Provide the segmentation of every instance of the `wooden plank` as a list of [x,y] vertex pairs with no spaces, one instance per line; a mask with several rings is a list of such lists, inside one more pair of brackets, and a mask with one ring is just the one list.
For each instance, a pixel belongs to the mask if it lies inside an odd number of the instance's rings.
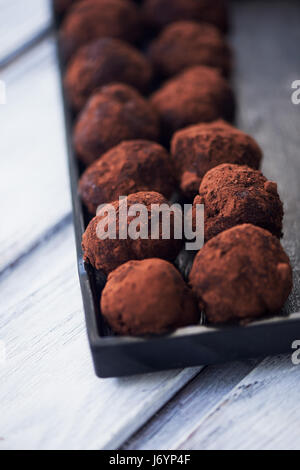
[[153,449],[158,450],[172,450],[175,444],[185,437],[186,430],[194,428],[216,405],[254,367],[257,361],[248,361],[240,362],[223,365],[208,367],[182,390],[141,430],[128,442],[124,445],[122,449],[127,450],[149,450]]
[[1,139],[0,144],[0,204],[2,220],[0,235],[0,272],[33,247],[39,239],[44,237],[48,230],[61,221],[71,211],[69,184],[67,169],[65,135],[58,73],[57,69],[54,44],[52,40],[48,40],[0,73],[0,79],[5,81],[7,90],[7,104],[0,106]]
[[176,447],[181,449],[230,450],[300,450],[299,423],[300,418],[299,401],[300,368],[292,364],[290,356],[267,358],[257,369],[252,372],[222,400],[206,418],[198,423],[197,427],[191,430],[184,440],[177,442]]
[[43,30],[49,26],[51,22],[50,0],[32,0],[28,1],[20,0],[0,0],[1,21],[0,38],[0,63],[8,56],[21,47],[27,42],[29,42]]
[[5,343],[7,350],[7,363],[0,368],[0,449],[116,449],[135,432],[179,390],[199,372],[200,368],[152,374],[132,378],[100,380],[94,374],[86,334],[84,317],[76,266],[73,228],[69,224],[14,267],[11,274],[7,273],[1,283],[0,340]]

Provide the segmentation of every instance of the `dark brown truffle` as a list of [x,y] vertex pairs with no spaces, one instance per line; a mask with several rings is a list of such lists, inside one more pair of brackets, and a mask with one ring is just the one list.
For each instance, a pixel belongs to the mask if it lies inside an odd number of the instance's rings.
[[211,169],[223,163],[230,163],[248,166],[255,169],[259,169],[260,164],[262,157],[261,149],[253,138],[222,120],[218,120],[211,123],[203,123],[183,129],[174,134],[171,144],[171,154],[173,158],[178,180],[182,191],[185,196],[189,198],[195,197],[198,192],[201,181],[205,174]]
[[146,22],[153,28],[158,29],[172,22],[183,20],[187,20],[202,21],[213,24],[223,31],[228,31],[228,13],[226,0],[145,0],[143,7],[143,15]]
[[80,49],[71,62],[67,70],[64,81],[66,92],[70,103],[75,110],[79,111],[85,104],[90,95],[99,87],[115,82],[125,83],[134,87],[141,91],[145,91],[149,85],[152,77],[152,69],[150,64],[144,56],[137,50],[133,47],[115,39],[107,38],[103,38],[92,43]]
[[203,65],[187,69],[187,70],[166,82],[158,91],[153,94],[151,100],[153,104],[157,109],[161,117],[165,137],[168,138],[177,130],[190,125],[202,122],[209,122],[222,117],[227,120],[231,120],[234,112],[234,100],[233,93],[228,82],[224,79],[216,69],[210,68]]
[[[83,236],[82,244],[84,255],[84,259],[97,269],[102,271],[107,274],[122,264],[130,260],[139,260],[156,257],[173,261],[179,252],[183,241],[174,239],[173,234],[174,221],[177,216],[172,213],[170,218],[171,224],[171,239],[162,239],[162,222],[159,223],[159,238],[155,239],[151,238],[151,220],[148,224],[148,238],[134,240],[129,237],[121,239],[119,227],[120,213],[125,204],[123,199],[123,202],[115,201],[111,204],[116,210],[117,214],[116,219],[116,239],[109,237],[105,239],[98,238],[98,225],[101,221],[106,224],[109,231],[109,221],[115,222],[111,215],[105,216],[105,209],[103,209],[102,214],[95,217],[88,226]],[[168,204],[167,200],[160,194],[155,192],[140,192],[128,196],[127,200],[128,208],[136,204],[141,204],[147,207],[148,217],[151,219],[151,209],[153,204],[157,205]],[[127,230],[130,223],[137,217],[128,217],[128,221],[121,219],[121,226]],[[143,228],[139,223],[139,230],[142,234]]]
[[53,0],[54,5],[54,9],[57,14],[61,15],[65,14],[68,9],[76,2],[79,0]]
[[221,232],[239,224],[248,223],[259,226],[269,231],[280,239],[282,232],[283,206],[277,191],[277,184],[266,179],[260,171],[252,169],[246,166],[242,166],[229,164],[222,164],[209,171],[204,177],[200,186],[199,195],[194,199],[194,204],[204,204],[205,208],[205,240],[207,241]]
[[82,46],[96,39],[103,37],[112,37],[130,42],[134,42],[140,37],[141,29],[140,14],[135,4],[128,0],[83,0],[75,3],[68,13],[61,28],[61,42],[65,57],[68,59]]
[[190,283],[198,300],[200,309],[205,311],[207,319],[210,323],[222,323],[234,321],[246,321],[270,314],[276,314],[282,307],[287,299],[292,288],[292,272],[289,260],[277,238],[272,236],[267,230],[248,224],[235,227],[220,234],[208,242],[197,254],[190,275]]
[[88,210],[95,215],[98,205],[116,200],[121,196],[127,196],[130,194],[143,191],[154,191],[163,194],[166,198],[170,198],[174,190],[175,184],[172,174],[172,168],[169,155],[165,149],[159,145],[150,141],[139,140],[124,142],[110,150],[88,168],[81,177],[79,187],[81,196]]
[[207,65],[219,69],[226,77],[230,74],[232,62],[232,57],[230,48],[219,30],[212,25],[205,23],[198,23],[190,21],[181,21],[168,25],[162,32],[151,44],[148,53],[149,56],[154,65],[157,72],[160,76],[171,76],[176,74],[188,67],[199,65]]
[[119,84],[112,84],[101,89],[92,96],[81,113],[74,129],[74,145],[79,158],[88,165],[95,161],[108,150],[117,145],[123,141],[137,139],[158,140],[159,136],[159,122],[157,114],[149,102],[142,97],[137,91],[127,85]]
[[110,274],[101,299],[101,307],[102,313],[113,330],[116,334],[138,336],[163,334],[180,327],[198,323],[199,315],[194,297],[179,273],[171,263],[158,259],[150,259],[142,261],[131,261],[121,266]]

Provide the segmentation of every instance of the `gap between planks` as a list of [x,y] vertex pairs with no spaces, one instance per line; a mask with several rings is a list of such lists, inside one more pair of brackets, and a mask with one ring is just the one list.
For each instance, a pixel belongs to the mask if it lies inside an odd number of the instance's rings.
[[51,25],[52,19],[50,0],[32,0],[28,1],[20,0],[0,0],[1,21],[0,40],[0,62],[1,66],[6,63],[8,58],[13,56],[15,52],[23,48],[26,43],[30,44],[35,41],[35,37],[41,35],[41,32],[45,32]]
[[49,38],[25,54],[10,66],[0,72],[0,77],[7,83],[7,104],[0,106],[0,123],[3,136],[0,143],[0,150],[3,157],[0,161],[0,203],[3,223],[0,234],[0,271],[14,264],[54,229],[71,213],[71,205],[66,153],[66,141],[59,78],[57,67],[54,42]]

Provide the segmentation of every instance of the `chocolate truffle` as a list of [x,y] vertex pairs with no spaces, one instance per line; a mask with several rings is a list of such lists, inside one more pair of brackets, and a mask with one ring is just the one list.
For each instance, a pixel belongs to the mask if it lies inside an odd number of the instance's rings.
[[80,180],[79,188],[82,199],[90,212],[95,214],[98,206],[101,204],[116,200],[121,196],[127,196],[130,194],[143,191],[154,191],[163,194],[166,198],[170,198],[174,190],[175,184],[172,174],[172,168],[169,155],[165,149],[158,144],[144,140],[134,140],[132,141],[123,142],[110,150],[102,156],[85,171]]
[[223,31],[227,31],[228,27],[228,13],[226,0],[145,0],[143,6],[143,15],[145,20],[148,25],[155,29],[159,29],[172,22],[183,20],[188,20],[201,21],[213,24]]
[[53,0],[55,12],[60,15],[63,15],[77,0]]
[[276,314],[282,308],[292,289],[292,272],[289,260],[278,239],[262,228],[248,224],[244,224],[230,229],[220,234],[208,242],[197,254],[190,275],[190,283],[194,292],[198,299],[200,309],[205,311],[207,319],[210,323],[223,323],[235,321],[247,321],[269,314]]
[[199,66],[190,68],[166,82],[161,88],[152,95],[151,100],[158,111],[161,117],[164,135],[167,139],[177,130],[184,127],[201,122],[209,122],[222,117],[229,121],[233,118],[234,108],[234,100],[233,93],[229,84],[220,74],[216,69],[211,68],[204,66]]
[[133,47],[119,40],[108,38],[103,38],[93,42],[86,46],[82,47],[74,57],[68,66],[64,81],[66,92],[70,103],[75,110],[79,111],[84,105],[89,97],[97,88],[113,82],[119,82],[131,85],[141,91],[145,91],[150,83],[152,76],[152,67],[146,58],[137,50]]
[[131,335],[136,336],[164,334],[180,327],[199,323],[199,318],[196,303],[192,293],[175,267],[170,263],[160,259],[150,259],[141,261],[131,261],[121,266],[110,274],[101,299],[101,312],[115,333],[122,335]]
[[221,232],[239,224],[248,223],[259,226],[267,230],[280,239],[282,232],[283,206],[277,191],[277,184],[266,179],[260,171],[252,169],[246,166],[242,166],[230,164],[222,164],[209,171],[204,177],[200,186],[199,195],[194,199],[194,204],[204,204],[205,208],[205,241],[209,240]]
[[[155,223],[152,227],[151,216],[152,205],[169,204],[165,198],[160,194],[155,192],[140,192],[128,196],[127,201],[128,209],[137,204],[145,206],[148,213],[148,218],[147,225],[140,221],[139,215],[126,218],[120,217],[120,213],[126,212],[126,200],[119,201],[115,201],[103,208],[101,214],[96,216],[89,224],[83,236],[82,243],[84,255],[84,260],[89,263],[98,270],[102,270],[106,275],[125,262],[132,260],[140,260],[150,258],[160,258],[173,261],[181,249],[182,241],[174,238],[174,226],[175,220],[178,224],[177,214],[172,213],[170,218],[171,228],[170,232],[171,236],[170,239],[162,239],[162,220],[159,221],[158,232],[158,239],[151,237],[151,233],[156,226]],[[134,239],[121,233],[120,237],[120,225],[123,232],[127,232],[133,220],[139,226],[139,232],[144,236],[144,231],[148,232],[146,234],[147,238],[142,238]],[[109,232],[109,236],[104,239],[104,236],[100,237],[99,232],[101,222],[104,226],[105,230]],[[110,234],[114,232],[112,226],[117,226],[114,240]],[[116,212],[116,218],[111,211],[112,205]]]
[[123,141],[137,139],[158,140],[159,136],[159,124],[158,115],[149,102],[140,95],[135,89],[123,84],[113,84],[102,88],[91,97],[86,106],[80,114],[74,130],[74,145],[79,158],[87,165],[91,164],[107,151],[118,144]]
[[148,54],[155,67],[157,73],[161,76],[171,76],[176,74],[188,67],[200,65],[207,65],[219,69],[226,77],[230,74],[232,62],[232,57],[230,48],[219,30],[212,25],[205,23],[198,23],[190,21],[181,21],[168,25],[162,32],[152,43],[149,48]]
[[188,198],[194,198],[198,193],[199,187],[203,177],[209,170],[223,163],[230,163],[248,166],[255,169],[259,169],[260,164],[262,157],[261,149],[253,138],[222,120],[218,120],[211,123],[203,123],[183,129],[174,134],[171,144],[171,153],[174,163],[178,180],[183,194]]
[[141,31],[140,15],[136,5],[132,2],[128,0],[83,0],[75,3],[68,13],[63,23],[61,30],[61,42],[65,57],[68,59],[82,46],[96,39],[103,37],[111,37],[130,42],[135,42],[140,37]]

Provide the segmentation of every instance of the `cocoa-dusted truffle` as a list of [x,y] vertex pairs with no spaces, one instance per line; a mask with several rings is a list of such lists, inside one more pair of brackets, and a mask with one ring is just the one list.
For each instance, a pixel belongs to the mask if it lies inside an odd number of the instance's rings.
[[223,31],[227,31],[228,27],[228,13],[226,0],[145,0],[143,6],[143,15],[146,22],[149,26],[155,29],[159,29],[172,22],[183,20],[188,20],[201,21],[213,24]]
[[229,164],[222,164],[209,171],[204,177],[200,186],[199,195],[194,199],[194,204],[204,204],[205,208],[205,240],[207,241],[221,232],[239,224],[248,223],[259,226],[269,231],[279,239],[282,235],[283,205],[277,191],[277,184],[266,179],[260,171],[252,169],[246,166],[242,166]]
[[144,140],[132,140],[134,141],[123,142],[110,150],[102,156],[85,171],[80,180],[79,188],[82,199],[90,212],[95,214],[98,206],[101,204],[116,200],[121,196],[127,196],[130,194],[143,191],[154,191],[163,194],[166,198],[170,198],[174,190],[175,184],[172,174],[172,168],[169,155],[165,149],[158,144]]
[[82,0],[75,3],[68,13],[63,23],[61,30],[61,42],[65,57],[68,59],[82,46],[98,38],[105,37],[111,37],[131,42],[135,42],[140,37],[141,29],[140,14],[135,4],[129,0]]
[[82,47],[74,57],[67,69],[64,81],[66,92],[70,103],[75,110],[79,111],[84,105],[89,97],[97,88],[113,82],[120,82],[128,84],[136,88],[141,91],[145,91],[150,83],[152,76],[152,69],[150,64],[146,58],[137,50],[133,47],[119,40],[108,38],[104,38],[95,41],[86,46]]
[[123,141],[136,139],[138,138],[152,140],[158,140],[159,136],[159,122],[157,114],[150,103],[139,94],[135,89],[123,84],[113,84],[102,88],[91,97],[86,106],[81,113],[74,129],[74,145],[79,158],[88,165],[95,161],[108,150],[117,145]]
[[276,314],[282,307],[287,299],[292,288],[292,272],[289,260],[277,238],[264,229],[248,224],[244,224],[223,232],[208,242],[197,254],[190,275],[190,283],[199,303],[199,307],[205,311],[207,319],[210,323],[222,323],[234,321],[246,321],[270,314]]
[[190,290],[175,267],[170,263],[160,259],[150,259],[141,261],[131,261],[121,266],[110,274],[101,299],[101,312],[115,333],[122,335],[132,335],[137,336],[163,334],[180,327],[198,323],[199,317],[195,300]]
[[223,163],[229,163],[245,165],[258,170],[262,157],[262,151],[254,139],[250,136],[222,120],[218,120],[211,123],[203,123],[183,129],[174,134],[171,144],[171,152],[176,170],[178,180],[182,191],[185,196],[192,199],[198,192],[201,181],[205,174],[211,169]]
[[234,100],[233,93],[229,84],[220,74],[216,69],[211,68],[204,66],[198,66],[190,68],[173,78],[169,80],[156,92],[152,95],[151,100],[153,104],[157,109],[161,117],[164,133],[166,138],[170,137],[177,130],[184,127],[201,122],[209,122],[222,117],[228,120],[232,119],[234,111]]
[[176,74],[188,67],[200,65],[207,65],[219,69],[226,77],[230,74],[232,62],[232,57],[230,48],[219,30],[212,25],[205,23],[200,23],[189,21],[182,21],[173,23],[166,27],[150,46],[148,54],[154,65],[156,70],[160,76],[171,76]]
[[[139,224],[139,232],[143,233],[144,228],[148,229],[148,238],[144,239],[140,238],[136,240],[129,237],[120,238],[120,233],[119,224],[126,232],[131,223],[137,217],[129,217],[125,221],[121,216],[121,224],[120,221],[120,213],[126,210],[125,203],[125,199],[121,201],[115,201],[110,204],[116,209],[116,223],[113,215],[107,214],[109,207],[103,208],[101,215],[96,216],[89,224],[83,236],[82,244],[84,255],[84,260],[88,262],[98,270],[101,270],[107,274],[122,264],[130,260],[138,260],[156,257],[172,261],[174,260],[179,252],[183,241],[174,239],[173,232],[174,222],[178,217],[172,213],[170,218],[171,224],[171,239],[162,239],[162,221],[159,222],[159,237],[156,239],[151,236],[151,220],[145,228],[145,224]],[[148,215],[148,219],[151,219],[151,213],[152,205],[168,204],[167,200],[160,194],[155,192],[140,192],[128,196],[127,201],[128,208],[136,204],[141,204],[147,207]],[[99,238],[99,224],[102,221],[110,232],[110,225],[116,225],[116,235],[114,240],[110,235],[107,239]]]

